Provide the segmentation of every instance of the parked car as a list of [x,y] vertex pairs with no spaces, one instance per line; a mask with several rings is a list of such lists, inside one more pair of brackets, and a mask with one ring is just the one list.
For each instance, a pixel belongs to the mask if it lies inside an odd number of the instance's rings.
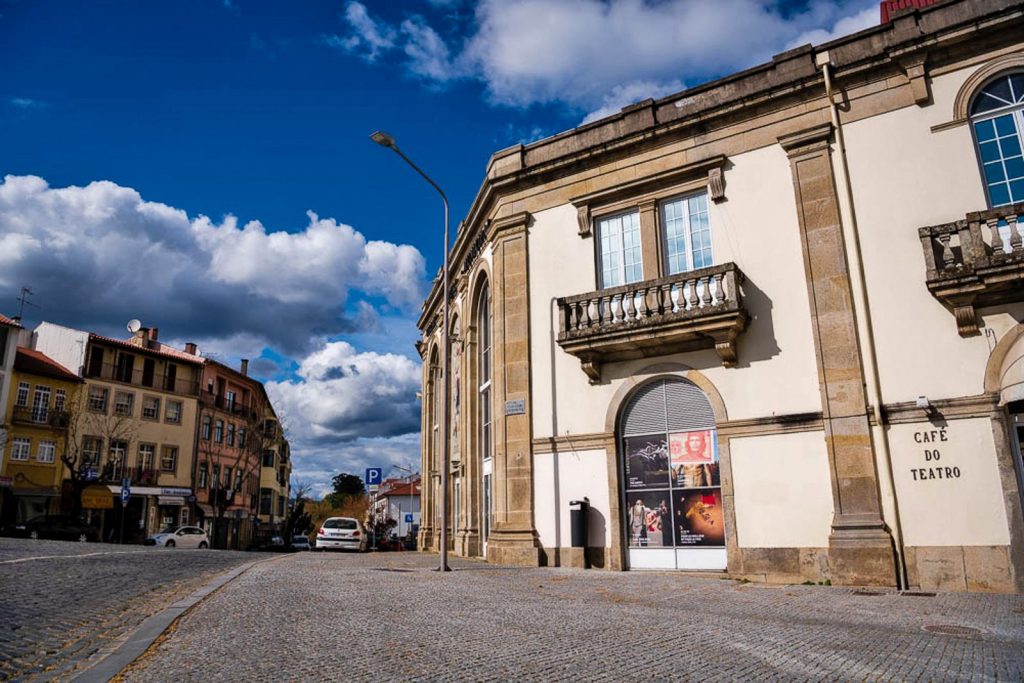
[[72,515],[44,515],[20,524],[15,524],[10,530],[11,535],[36,539],[51,539],[70,540],[82,542],[99,540],[100,532],[98,528]]
[[145,545],[153,545],[171,548],[192,548],[207,549],[210,544],[206,531],[198,527],[189,526],[169,527],[146,539]]
[[361,522],[357,519],[341,517],[332,517],[324,521],[317,534],[316,543],[316,550],[339,549],[347,549],[365,552],[367,548],[367,536]]
[[295,535],[292,540],[292,548],[297,551],[306,551],[311,550],[311,545],[308,537],[304,535]]

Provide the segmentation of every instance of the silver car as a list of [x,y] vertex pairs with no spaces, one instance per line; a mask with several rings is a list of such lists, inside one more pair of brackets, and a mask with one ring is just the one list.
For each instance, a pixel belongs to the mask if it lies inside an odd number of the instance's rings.
[[316,544],[316,550],[337,549],[345,549],[363,552],[367,549],[367,537],[360,521],[354,518],[338,517],[334,517],[326,519],[317,533]]

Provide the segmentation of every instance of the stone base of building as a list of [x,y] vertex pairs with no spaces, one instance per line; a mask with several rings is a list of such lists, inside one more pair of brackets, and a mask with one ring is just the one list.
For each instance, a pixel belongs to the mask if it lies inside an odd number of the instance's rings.
[[829,540],[828,557],[832,584],[847,586],[866,586],[897,587],[897,567],[895,549],[891,536],[881,528],[834,528]]
[[468,557],[479,557],[483,555],[479,535],[475,530],[461,530],[456,534],[453,553],[459,556]]
[[487,562],[495,564],[538,567],[542,566],[543,550],[538,544],[535,532],[531,531],[502,531],[494,530],[489,537],[487,547]]
[[435,540],[432,528],[427,528],[421,527],[418,533],[417,542],[417,548],[422,551],[438,550],[435,547]]
[[825,547],[796,547],[752,548],[739,548],[730,553],[728,575],[733,578],[751,581],[776,584],[819,583],[832,583],[832,578],[829,560],[829,549]]
[[[541,549],[541,566],[555,567],[585,568],[584,549],[576,547],[546,547]],[[611,549],[602,547],[590,547],[585,550],[590,563],[590,567],[594,569],[608,569],[612,568],[610,560]]]
[[911,588],[930,591],[956,591],[1014,593],[1024,592],[1024,577],[1017,576],[1011,558],[1011,548],[1007,546],[910,546],[905,548],[908,582]]

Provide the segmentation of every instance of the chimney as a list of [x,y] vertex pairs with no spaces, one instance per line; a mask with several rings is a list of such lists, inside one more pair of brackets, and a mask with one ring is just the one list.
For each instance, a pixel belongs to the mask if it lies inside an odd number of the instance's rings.
[[147,342],[149,330],[148,328],[143,327],[134,333],[130,341],[131,344],[144,348],[148,346]]
[[158,337],[158,328],[154,327],[147,330],[147,347],[153,349],[159,348]]
[[196,355],[197,351],[197,345],[192,342],[187,342],[185,345],[185,352],[191,355]]
[[241,358],[240,371],[243,376],[248,376],[249,359]]

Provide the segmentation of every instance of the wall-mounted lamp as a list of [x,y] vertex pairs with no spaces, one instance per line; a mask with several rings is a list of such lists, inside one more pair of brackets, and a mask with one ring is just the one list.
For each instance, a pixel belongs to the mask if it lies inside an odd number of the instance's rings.
[[937,414],[937,410],[927,397],[922,395],[916,399],[916,407],[925,411],[927,415],[932,416]]

